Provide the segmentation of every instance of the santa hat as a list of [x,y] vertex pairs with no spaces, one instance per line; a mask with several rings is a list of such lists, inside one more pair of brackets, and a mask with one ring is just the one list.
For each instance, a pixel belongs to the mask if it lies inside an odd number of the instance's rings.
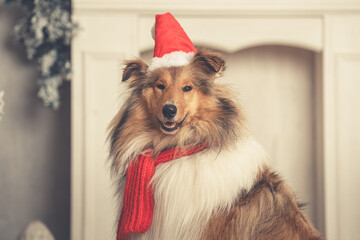
[[165,14],[156,15],[156,19],[154,28],[153,37],[155,41],[154,54],[149,67],[149,70],[153,70],[160,67],[184,66],[190,63],[192,59],[197,51],[193,44],[181,26],[170,12]]

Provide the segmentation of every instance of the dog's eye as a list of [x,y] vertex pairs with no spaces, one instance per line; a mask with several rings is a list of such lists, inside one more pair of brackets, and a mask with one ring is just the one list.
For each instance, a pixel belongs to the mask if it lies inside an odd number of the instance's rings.
[[156,87],[161,90],[164,90],[165,88],[166,87],[162,84],[158,84]]
[[183,89],[183,91],[187,92],[192,90],[192,87],[190,86],[185,86]]

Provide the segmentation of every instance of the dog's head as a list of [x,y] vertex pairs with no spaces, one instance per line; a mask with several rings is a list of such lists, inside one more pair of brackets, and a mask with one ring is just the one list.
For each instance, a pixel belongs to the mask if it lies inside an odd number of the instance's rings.
[[144,101],[146,108],[146,113],[151,120],[153,125],[157,127],[163,134],[176,134],[183,128],[196,125],[201,120],[206,121],[211,114],[215,114],[216,106],[216,99],[213,98],[214,82],[215,78],[219,77],[225,69],[225,63],[221,56],[217,54],[201,51],[196,54],[189,65],[180,67],[163,67],[150,71],[145,63],[140,60],[132,61],[128,62],[124,70],[123,77],[123,81],[128,82],[129,86],[133,89],[134,93],[139,94]]
[[199,144],[206,144],[210,148],[215,146],[220,148],[235,140],[241,128],[243,118],[239,109],[233,101],[231,92],[223,85],[215,83],[215,79],[221,75],[225,69],[225,62],[219,54],[203,51],[198,51],[187,66],[173,67],[160,67],[152,70],[141,60],[128,61],[124,69],[122,81],[129,87],[130,95],[119,112],[113,120],[110,126],[111,149],[110,154],[113,158],[114,169],[125,162],[141,153],[145,148],[152,148],[155,155],[165,149],[177,146],[183,146]]

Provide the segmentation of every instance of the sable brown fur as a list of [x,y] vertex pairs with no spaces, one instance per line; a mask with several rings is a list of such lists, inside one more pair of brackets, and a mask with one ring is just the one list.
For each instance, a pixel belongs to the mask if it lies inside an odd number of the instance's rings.
[[285,182],[282,181],[278,175],[266,169],[261,175],[251,191],[241,196],[229,212],[224,213],[215,213],[213,217],[209,222],[203,232],[201,240],[218,240],[216,239],[227,240],[319,240],[323,239],[307,218],[302,212],[296,201],[295,195]]

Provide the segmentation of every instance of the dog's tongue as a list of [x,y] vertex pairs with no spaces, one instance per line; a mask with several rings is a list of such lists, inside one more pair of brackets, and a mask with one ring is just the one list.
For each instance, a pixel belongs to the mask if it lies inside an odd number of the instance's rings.
[[164,125],[168,128],[172,128],[176,126],[176,123],[174,122],[165,122]]

